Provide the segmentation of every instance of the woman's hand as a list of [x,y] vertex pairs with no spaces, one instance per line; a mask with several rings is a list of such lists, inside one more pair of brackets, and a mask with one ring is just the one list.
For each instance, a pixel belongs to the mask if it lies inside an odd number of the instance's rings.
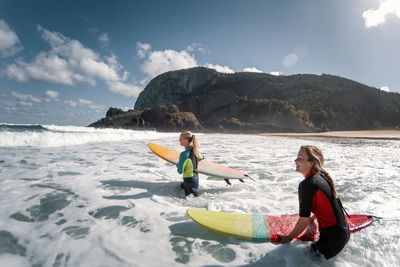
[[278,241],[280,237],[280,241],[278,242],[283,243],[290,242],[293,238],[288,237],[290,236],[294,236],[295,237],[299,235],[306,229],[309,224],[311,218],[309,217],[299,217],[299,218],[293,230],[289,234],[285,236],[281,235],[278,235]]

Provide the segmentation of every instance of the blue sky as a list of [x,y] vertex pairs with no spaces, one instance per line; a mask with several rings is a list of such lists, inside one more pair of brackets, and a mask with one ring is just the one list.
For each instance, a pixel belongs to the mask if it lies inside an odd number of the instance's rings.
[[245,0],[120,1],[86,1],[0,0],[0,123],[28,123],[66,125],[87,125],[103,117],[109,107],[132,108],[138,95],[152,78],[163,72],[197,66],[214,68],[221,72],[234,72],[251,71],[269,73],[276,75],[288,75],[300,73],[319,74],[326,73],[340,76],[391,92],[400,92],[400,0],[273,0],[269,1]]

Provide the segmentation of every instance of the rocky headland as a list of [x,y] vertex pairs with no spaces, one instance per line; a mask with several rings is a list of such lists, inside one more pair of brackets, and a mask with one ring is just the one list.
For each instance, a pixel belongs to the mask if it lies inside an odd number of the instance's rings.
[[106,117],[88,126],[97,127],[108,127],[134,129],[154,129],[160,131],[177,131],[190,130],[198,132],[223,132],[246,133],[269,132],[310,132],[354,130],[365,130],[379,128],[395,128],[400,126],[400,94],[386,92],[342,77],[325,74],[321,75],[303,74],[287,76],[275,76],[263,73],[251,73],[247,72],[230,74],[220,73],[212,69],[201,67],[163,73],[152,79],[139,96],[132,110],[126,111],[116,108],[109,108]]

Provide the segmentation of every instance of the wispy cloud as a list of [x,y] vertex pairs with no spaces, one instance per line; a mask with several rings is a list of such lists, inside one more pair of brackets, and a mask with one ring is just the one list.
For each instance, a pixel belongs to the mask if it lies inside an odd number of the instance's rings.
[[379,25],[384,24],[388,15],[393,14],[400,18],[400,1],[398,0],[383,0],[377,9],[370,9],[366,11],[363,12],[362,16],[364,20],[365,24],[367,28],[375,27]]
[[94,103],[92,101],[83,99],[78,99],[79,104],[84,105],[91,105]]
[[30,94],[23,94],[16,91],[12,91],[11,93],[13,97],[19,100],[24,101],[28,101],[37,103],[41,103],[42,101],[41,99],[37,97]]
[[[16,101],[10,102],[12,101],[2,101],[4,106],[9,107],[8,110],[12,110],[9,108],[18,106],[22,108],[26,108],[31,107],[36,103],[49,102],[55,101],[56,102],[60,101],[59,96],[59,92],[52,90],[47,90],[44,95],[40,96],[35,96],[31,94],[25,94],[15,91],[11,91],[11,95]],[[80,98],[76,100],[67,100],[63,101],[65,105],[74,108],[79,106],[80,107],[89,109],[94,110],[97,112],[103,112],[106,107],[103,105],[97,105],[90,100]],[[20,108],[17,110],[21,110]]]
[[107,33],[103,33],[99,38],[100,43],[101,41],[101,46],[104,47],[110,46],[109,45],[110,41]]
[[31,107],[34,105],[30,102],[22,101],[20,101],[18,102],[20,106],[27,107]]
[[78,101],[76,102],[78,102],[80,106],[85,106],[91,109],[98,110],[100,111],[101,110],[105,108],[105,106],[103,105],[96,105],[90,100],[82,99],[78,99]]
[[8,77],[19,82],[26,82],[30,80],[35,80],[53,83],[57,83],[69,85],[73,85],[77,83],[87,83],[93,86],[96,85],[97,80],[103,80],[108,86],[111,91],[127,96],[137,96],[141,88],[133,84],[126,83],[122,78],[127,77],[126,73],[118,62],[115,55],[102,59],[99,55],[76,40],[71,39],[59,33],[49,31],[38,25],[36,30],[41,33],[42,37],[50,46],[50,50],[41,52],[30,62],[26,62],[21,59],[16,60],[6,68],[5,72]]
[[23,48],[20,44],[20,41],[16,33],[11,30],[8,25],[4,20],[0,20],[0,52],[3,58],[6,57],[14,55]]
[[75,107],[79,104],[75,101],[71,100],[67,100],[63,102],[65,103],[63,104],[65,104],[71,107]]
[[142,59],[147,57],[151,51],[151,45],[149,44],[139,42],[138,41],[136,45],[137,49],[137,53],[140,58],[142,58]]

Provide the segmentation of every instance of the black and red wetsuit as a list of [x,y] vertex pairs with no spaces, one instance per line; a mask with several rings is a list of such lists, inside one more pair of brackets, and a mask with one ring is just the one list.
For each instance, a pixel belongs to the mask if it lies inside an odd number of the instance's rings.
[[304,217],[309,217],[313,212],[319,223],[320,237],[316,243],[312,244],[311,248],[316,251],[324,255],[326,259],[328,259],[338,254],[344,247],[348,241],[350,236],[350,233],[347,221],[338,198],[335,197],[331,187],[325,178],[324,178],[322,173],[312,172],[306,175],[306,177],[299,185],[299,216]]

